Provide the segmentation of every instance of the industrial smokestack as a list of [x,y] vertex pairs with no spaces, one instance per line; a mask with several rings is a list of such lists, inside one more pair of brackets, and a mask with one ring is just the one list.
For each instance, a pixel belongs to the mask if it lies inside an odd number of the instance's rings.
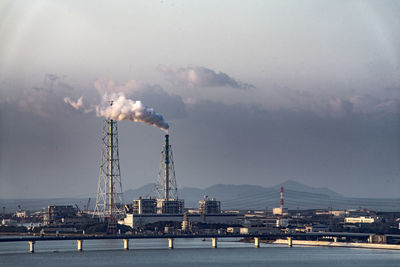
[[167,201],[174,200],[178,200],[176,180],[172,150],[169,138],[168,132],[164,137],[164,141],[163,143],[161,155],[160,168],[158,174],[158,179],[157,184],[155,189],[156,189],[157,198]]
[[283,210],[284,204],[284,191],[283,186],[281,186],[280,195],[280,206],[281,210]]
[[167,200],[169,200],[169,161],[169,136],[167,133],[165,136],[165,163],[164,168],[165,172],[164,191],[164,198]]

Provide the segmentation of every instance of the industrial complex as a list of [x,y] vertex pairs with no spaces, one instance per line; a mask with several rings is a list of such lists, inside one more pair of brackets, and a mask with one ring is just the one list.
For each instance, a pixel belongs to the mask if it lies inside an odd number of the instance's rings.
[[[320,210],[289,210],[285,207],[284,194],[284,188],[280,186],[279,206],[271,209],[260,210],[224,209],[220,201],[212,196],[205,196],[198,200],[198,207],[185,207],[184,199],[179,198],[172,150],[169,133],[165,133],[161,154],[161,162],[156,185],[151,196],[144,196],[124,201],[122,189],[122,181],[120,171],[117,120],[106,119],[104,123],[102,141],[102,154],[95,206],[93,210],[90,209],[90,198],[82,210],[76,205],[56,205],[52,204],[40,211],[32,211],[24,210],[19,206],[17,212],[6,214],[4,207],[1,221],[0,232],[12,231],[39,235],[70,235],[107,234],[115,236],[122,233],[126,234],[143,236],[188,234],[195,235],[266,235],[326,232],[340,232],[394,234],[400,234],[400,212],[381,212],[364,209],[352,210],[334,210],[330,209]],[[392,238],[388,239],[383,235],[370,237],[371,242],[383,242],[400,243],[400,239]]]
[[102,160],[100,168],[100,172],[95,210],[93,216],[104,222],[107,222],[107,233],[115,233],[117,230],[117,224],[124,225],[134,228],[142,226],[146,224],[164,221],[173,222],[181,222],[184,215],[188,222],[217,223],[226,223],[233,224],[237,223],[237,213],[222,213],[221,208],[221,203],[214,198],[209,198],[205,195],[204,199],[200,200],[198,209],[185,209],[184,200],[178,198],[178,192],[172,150],[169,139],[169,134],[166,134],[161,154],[161,164],[156,188],[153,193],[155,196],[146,198],[142,197],[123,203],[119,158],[118,137],[118,133],[117,122],[113,120],[104,120],[103,137]]

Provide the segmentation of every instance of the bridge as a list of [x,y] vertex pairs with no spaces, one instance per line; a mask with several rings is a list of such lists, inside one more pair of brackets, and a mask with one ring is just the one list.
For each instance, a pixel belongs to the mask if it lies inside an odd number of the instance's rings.
[[338,238],[345,238],[346,240],[353,239],[367,241],[369,237],[374,234],[368,233],[353,233],[331,232],[314,232],[310,233],[281,233],[277,234],[273,233],[255,234],[174,234],[152,235],[87,235],[65,236],[32,236],[8,237],[0,238],[0,242],[27,242],[29,245],[29,249],[30,253],[34,253],[34,247],[36,242],[43,241],[52,241],[73,240],[77,241],[77,251],[83,251],[83,240],[97,240],[116,239],[123,240],[123,250],[129,250],[129,240],[140,239],[168,239],[168,248],[173,250],[174,244],[174,239],[195,238],[210,238],[212,247],[217,249],[217,240],[223,238],[242,238],[253,239],[255,248],[260,248],[260,239],[276,240],[277,239],[287,239],[287,243],[289,247],[292,247],[292,243],[293,239],[306,240],[313,240],[321,238],[330,239],[337,243]]

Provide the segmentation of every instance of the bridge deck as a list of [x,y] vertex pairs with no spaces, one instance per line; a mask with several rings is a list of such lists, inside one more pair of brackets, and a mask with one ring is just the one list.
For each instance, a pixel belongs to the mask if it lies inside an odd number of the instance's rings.
[[335,237],[358,238],[368,238],[372,233],[344,233],[322,232],[317,233],[304,233],[282,234],[211,234],[206,234],[186,235],[182,234],[178,235],[169,234],[161,235],[87,235],[65,236],[32,236],[10,237],[0,237],[0,242],[10,242],[33,241],[45,241],[68,240],[91,240],[114,239],[165,239],[172,238],[176,239],[189,238],[254,238],[254,237],[270,239],[289,238],[289,237],[302,239],[322,237],[323,236]]

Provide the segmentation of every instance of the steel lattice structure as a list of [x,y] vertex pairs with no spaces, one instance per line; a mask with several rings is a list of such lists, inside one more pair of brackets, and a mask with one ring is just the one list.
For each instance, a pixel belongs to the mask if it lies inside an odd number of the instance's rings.
[[158,175],[158,180],[156,186],[156,190],[157,198],[167,200],[178,200],[177,186],[174,165],[173,156],[171,146],[169,143],[169,136],[167,133],[165,136],[165,140],[161,154],[161,158],[160,169]]
[[99,177],[96,203],[94,215],[108,221],[108,232],[115,233],[116,229],[116,221],[124,215],[124,211],[122,187],[120,171],[118,140],[118,133],[117,122],[113,120],[105,120],[104,124],[102,142],[102,158]]

